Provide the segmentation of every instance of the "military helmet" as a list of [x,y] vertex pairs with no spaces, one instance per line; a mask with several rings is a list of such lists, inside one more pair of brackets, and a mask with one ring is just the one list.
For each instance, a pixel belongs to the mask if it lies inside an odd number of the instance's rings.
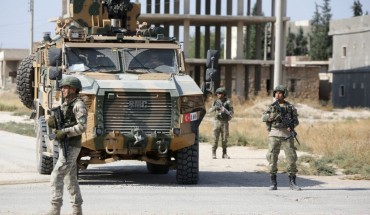
[[63,78],[61,81],[60,87],[67,86],[69,86],[75,88],[79,91],[83,90],[82,89],[82,86],[80,80],[77,78],[72,76],[68,76],[68,77]]
[[218,88],[216,91],[216,95],[218,93],[226,95],[226,89],[223,87]]
[[278,85],[278,87],[277,85],[273,91],[273,97],[275,97],[275,93],[278,91],[283,92],[284,97],[286,98],[288,95],[288,91],[285,86],[281,85]]

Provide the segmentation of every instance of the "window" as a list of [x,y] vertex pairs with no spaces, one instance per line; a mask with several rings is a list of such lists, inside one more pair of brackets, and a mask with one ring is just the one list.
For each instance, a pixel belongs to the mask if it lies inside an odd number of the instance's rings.
[[271,80],[270,79],[266,79],[266,91],[268,94],[268,96],[271,90]]
[[295,88],[296,90],[297,80],[296,79],[290,79],[289,88],[289,92],[295,92],[296,91]]
[[145,73],[152,72],[157,73],[155,72],[162,73],[160,72],[167,73],[174,73],[178,72],[177,69],[177,65],[176,54],[175,50],[171,49],[160,49],[132,48],[124,49],[123,55],[126,65],[125,71],[130,72],[141,72]]
[[345,86],[344,85],[340,85],[339,92],[339,97],[344,97],[345,95]]
[[347,55],[347,51],[346,46],[342,46],[342,57],[346,57]]
[[97,71],[101,72],[118,71],[120,70],[120,66],[118,53],[110,48],[66,48],[67,57],[67,61],[68,71],[73,72],[90,72]]

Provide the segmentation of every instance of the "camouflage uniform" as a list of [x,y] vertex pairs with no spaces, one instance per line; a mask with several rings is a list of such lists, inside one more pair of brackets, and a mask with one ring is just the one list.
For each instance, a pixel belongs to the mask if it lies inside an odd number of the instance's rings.
[[[262,121],[266,123],[269,133],[269,148],[266,157],[269,163],[268,168],[271,175],[272,187],[269,187],[273,190],[277,190],[276,174],[278,170],[277,166],[278,158],[280,151],[281,146],[284,151],[286,157],[287,163],[287,172],[289,173],[290,183],[292,189],[301,189],[295,184],[296,174],[298,170],[296,165],[297,157],[296,149],[294,145],[294,138],[288,129],[288,126],[286,122],[290,122],[293,128],[299,124],[297,110],[294,106],[283,99],[282,103],[277,101],[271,104],[268,108],[262,115]],[[274,92],[273,94],[275,98],[275,92],[279,91],[284,93],[284,99],[288,93],[284,86],[279,86],[275,88]]]
[[[70,94],[62,105],[61,107],[64,118],[65,128],[62,130],[68,139],[67,160],[63,155],[61,146],[59,143],[59,156],[51,175],[51,179],[52,201],[51,199],[52,208],[50,214],[60,214],[60,209],[63,203],[63,196],[64,182],[71,196],[70,200],[73,206],[73,214],[82,214],[81,206],[83,202],[77,178],[77,159],[81,149],[81,135],[86,131],[87,113],[85,103],[79,98],[77,94]],[[62,81],[62,87],[63,85],[63,79]]]
[[[213,130],[213,138],[212,155],[215,160],[216,156],[216,151],[218,147],[218,142],[220,134],[221,134],[221,140],[223,152],[222,154],[222,158],[230,158],[227,154],[227,145],[229,134],[229,120],[231,120],[233,112],[233,108],[232,104],[228,98],[226,96],[226,92],[224,88],[218,88],[215,93],[221,93],[224,95],[222,98],[218,99],[214,102],[212,106],[209,110],[210,114],[212,112],[216,112]],[[225,109],[231,114],[229,115],[228,115],[220,109],[222,105]]]

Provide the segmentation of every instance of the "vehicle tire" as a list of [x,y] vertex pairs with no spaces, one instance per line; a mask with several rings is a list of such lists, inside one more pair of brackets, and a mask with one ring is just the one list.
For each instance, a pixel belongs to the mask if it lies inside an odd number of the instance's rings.
[[30,109],[34,108],[33,107],[34,93],[33,80],[34,82],[34,72],[33,63],[35,60],[35,55],[29,55],[29,56],[23,59],[20,64],[17,70],[16,83],[17,88],[17,92],[21,101],[24,105]]
[[190,146],[180,150],[177,153],[177,168],[176,177],[177,183],[182,184],[196,184],[198,183],[199,175],[199,141],[198,137],[200,132],[196,132],[195,140],[194,144]]
[[44,116],[41,116],[38,121],[38,124],[36,128],[36,155],[37,169],[40,174],[51,174],[51,173],[53,169],[53,158],[47,156],[42,153],[47,151],[44,135],[48,134],[47,133],[46,131],[47,127],[46,123],[45,118]]
[[154,174],[167,174],[169,171],[169,166],[167,165],[160,165],[147,162],[146,161],[147,168],[149,172],[149,173]]

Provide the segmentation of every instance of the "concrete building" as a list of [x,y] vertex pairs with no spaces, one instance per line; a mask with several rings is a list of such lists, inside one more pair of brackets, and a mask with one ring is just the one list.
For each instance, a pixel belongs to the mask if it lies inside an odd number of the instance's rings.
[[287,86],[291,97],[298,97],[303,99],[316,100],[330,101],[331,86],[331,82],[332,82],[330,74],[328,70],[329,61],[311,61],[309,56],[290,56],[286,57],[285,66],[286,72],[285,85]]
[[288,22],[288,29],[290,29],[290,32],[295,34],[299,33],[299,30],[301,27],[305,36],[308,36],[308,32],[309,34],[311,31],[311,27],[310,20],[303,20],[299,21],[294,21]]
[[[273,36],[275,31],[274,23],[276,22],[275,11],[275,0],[271,1],[271,14],[266,16],[262,15],[262,0],[256,0],[257,12],[257,16],[251,16],[251,10],[253,6],[250,0],[190,0],[176,1],[164,0],[164,4],[159,0],[146,0],[146,7],[139,18],[142,21],[150,22],[150,24],[164,26],[166,32],[173,31],[173,36],[180,38],[180,32],[183,31],[184,43],[183,48],[186,58],[186,63],[190,74],[200,86],[204,78],[206,59],[201,58],[201,51],[205,57],[207,51],[211,47],[217,50],[221,50],[221,42],[222,34],[226,35],[225,39],[226,43],[223,50],[224,55],[219,61],[219,69],[221,72],[221,82],[215,84],[215,88],[221,85],[226,87],[229,92],[233,92],[241,98],[248,98],[251,92],[258,95],[261,90],[261,70],[266,68],[269,72],[273,70],[274,60],[274,50],[271,50],[271,59],[263,59],[262,47],[262,32],[266,24],[271,23]],[[245,52],[244,47],[249,47],[250,41],[250,26],[257,26],[255,41],[257,53],[256,59],[245,58]],[[236,56],[232,56],[232,28],[237,28],[236,33],[237,44],[236,49]],[[283,19],[283,26],[289,20],[286,16],[286,0],[281,0]],[[190,47],[189,39],[190,37],[190,29],[194,29],[195,41],[195,47]],[[189,53],[190,48],[195,50],[195,58],[190,58]],[[201,45],[201,33],[204,32],[204,41]],[[196,10],[191,13],[190,8],[190,3]],[[214,32],[214,38],[211,39],[211,28]],[[273,85],[272,79],[268,88],[271,89]],[[272,48],[276,43],[272,38]],[[285,44],[285,40],[282,40],[281,43]],[[286,53],[283,49],[281,53]],[[180,7],[184,10],[180,11]]]
[[21,60],[29,55],[29,50],[27,49],[0,49],[0,87],[1,89],[5,89],[9,88],[13,86],[15,82],[16,72]]
[[332,94],[333,107],[370,107],[370,24],[370,15],[366,16],[362,16],[332,21],[330,23],[330,30],[329,34],[333,36],[333,56],[330,61],[329,70],[333,73]]

